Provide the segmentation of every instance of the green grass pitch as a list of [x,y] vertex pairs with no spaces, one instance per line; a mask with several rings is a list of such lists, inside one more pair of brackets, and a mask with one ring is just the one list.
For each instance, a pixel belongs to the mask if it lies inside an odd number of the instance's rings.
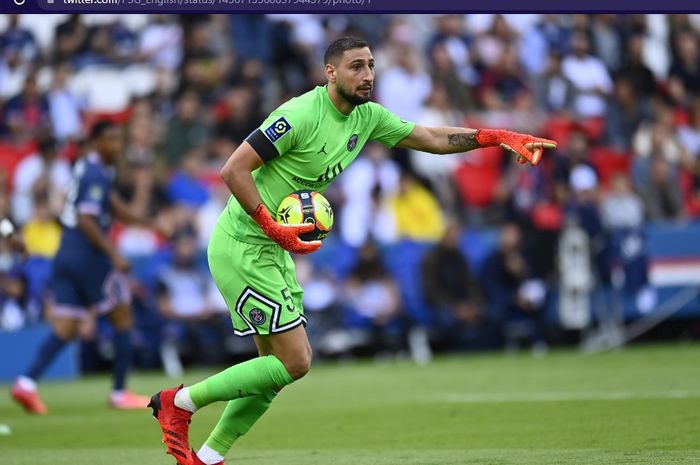
[[[557,351],[542,360],[525,355],[473,355],[442,358],[427,366],[399,363],[318,364],[305,379],[283,390],[265,417],[229,452],[226,463],[241,465],[418,465],[691,464],[700,464],[700,345],[632,347],[616,352],[587,356],[571,351]],[[174,465],[174,460],[164,454],[157,425],[148,412],[117,412],[105,406],[110,379],[101,376],[68,383],[44,383],[41,390],[52,414],[46,417],[26,416],[9,398],[7,385],[0,396],[0,422],[12,427],[12,435],[0,437],[0,465]],[[190,441],[199,447],[221,410],[224,404],[209,407],[194,415]],[[160,375],[135,374],[131,384],[134,389],[148,394],[176,383]],[[200,371],[189,373],[184,381],[193,382],[210,373]]]

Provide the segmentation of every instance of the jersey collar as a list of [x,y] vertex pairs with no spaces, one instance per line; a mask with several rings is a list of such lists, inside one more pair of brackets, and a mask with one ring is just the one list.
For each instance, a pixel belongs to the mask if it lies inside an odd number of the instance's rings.
[[327,86],[322,86],[323,99],[329,109],[329,112],[335,121],[343,122],[347,121],[350,115],[345,115],[338,110],[335,106],[331,100],[329,95]]

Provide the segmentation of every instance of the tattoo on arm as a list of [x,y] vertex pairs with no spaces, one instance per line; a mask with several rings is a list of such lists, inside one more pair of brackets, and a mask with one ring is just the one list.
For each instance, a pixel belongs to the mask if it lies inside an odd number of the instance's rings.
[[456,133],[454,134],[448,134],[448,145],[450,146],[457,147],[466,151],[472,150],[480,147],[480,144],[476,140],[476,133]]

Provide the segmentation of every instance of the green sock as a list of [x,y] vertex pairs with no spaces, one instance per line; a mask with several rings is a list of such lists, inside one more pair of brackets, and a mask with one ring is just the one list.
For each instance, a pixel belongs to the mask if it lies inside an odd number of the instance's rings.
[[189,387],[189,395],[198,409],[217,401],[226,401],[261,394],[271,390],[279,391],[283,387],[293,382],[293,380],[280,360],[274,354],[255,358],[233,366],[207,379]]
[[212,449],[225,456],[236,440],[248,432],[255,422],[266,412],[270,405],[276,394],[274,390],[269,390],[264,393],[256,395],[229,401],[223,413],[214,429],[206,440],[205,444]]

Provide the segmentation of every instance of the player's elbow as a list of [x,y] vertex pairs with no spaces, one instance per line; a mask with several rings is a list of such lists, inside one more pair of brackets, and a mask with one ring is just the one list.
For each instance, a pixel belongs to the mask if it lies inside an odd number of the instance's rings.
[[221,178],[229,185],[236,184],[236,181],[241,174],[247,171],[250,172],[251,170],[246,167],[244,161],[242,157],[238,156],[237,152],[234,153],[227,161],[221,170],[220,173]]
[[225,182],[230,186],[243,177],[247,176],[261,166],[263,161],[248,143],[244,142],[236,149],[226,162],[224,166],[220,171],[220,175]]
[[235,175],[235,170],[233,166],[232,159],[229,159],[220,171],[220,176],[225,183],[229,184],[233,179]]

